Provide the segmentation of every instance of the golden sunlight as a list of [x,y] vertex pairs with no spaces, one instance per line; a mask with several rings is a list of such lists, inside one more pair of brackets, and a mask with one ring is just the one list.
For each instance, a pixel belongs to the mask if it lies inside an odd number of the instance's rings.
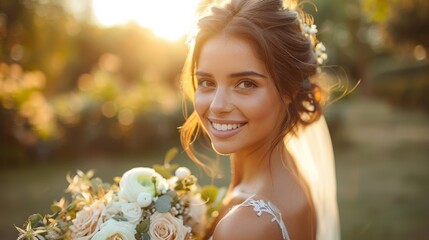
[[187,33],[193,22],[196,9],[199,1],[197,0],[165,0],[161,1],[155,0],[92,0],[92,7],[96,20],[100,25],[108,27],[111,26],[125,24],[129,22],[134,22],[143,27],[151,29],[155,35],[174,41],[179,39]]

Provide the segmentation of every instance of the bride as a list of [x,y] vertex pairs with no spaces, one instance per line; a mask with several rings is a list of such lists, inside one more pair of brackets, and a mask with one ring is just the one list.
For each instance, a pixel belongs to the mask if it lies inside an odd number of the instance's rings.
[[192,144],[200,132],[208,136],[215,152],[230,155],[232,177],[229,190],[217,217],[206,236],[215,239],[304,239],[333,240],[339,239],[339,226],[336,196],[336,185],[331,141],[322,113],[324,99],[322,89],[315,80],[320,66],[326,59],[323,46],[315,37],[317,30],[311,19],[291,1],[267,0],[233,0],[222,5],[212,7],[210,12],[198,21],[198,30],[190,43],[190,51],[185,69],[187,74],[183,79],[183,87],[195,108],[181,128],[182,145],[192,159],[207,168],[197,157]]

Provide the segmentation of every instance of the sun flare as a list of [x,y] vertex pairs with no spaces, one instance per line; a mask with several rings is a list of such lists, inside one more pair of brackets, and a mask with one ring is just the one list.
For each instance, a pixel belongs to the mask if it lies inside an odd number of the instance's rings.
[[161,1],[153,0],[92,0],[92,6],[93,12],[97,22],[101,25],[106,27],[111,26],[125,24],[129,22],[134,22],[143,27],[151,29],[155,35],[174,41],[180,39],[189,29],[192,25],[199,0],[165,0]]

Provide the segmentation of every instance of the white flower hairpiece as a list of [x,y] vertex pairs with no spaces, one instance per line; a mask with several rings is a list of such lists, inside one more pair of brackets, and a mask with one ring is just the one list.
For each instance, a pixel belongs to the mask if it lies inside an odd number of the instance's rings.
[[322,42],[318,42],[320,43],[317,43],[314,49],[315,54],[318,64],[322,65],[323,64],[327,61],[328,57],[327,53],[326,52],[326,48]]
[[305,36],[310,37],[308,36],[317,34],[318,30],[317,31],[317,26],[314,24],[311,25],[311,26],[306,23],[300,19],[299,20],[299,21],[302,27],[302,34]]
[[299,14],[295,11],[299,22],[301,26],[301,31],[302,35],[310,39],[313,43],[313,51],[315,55],[318,66],[319,65],[317,69],[319,73],[321,71],[320,66],[325,64],[327,62],[328,56],[326,52],[326,48],[323,43],[319,41],[318,40],[316,44],[314,44],[315,38],[316,40],[316,35],[318,32],[317,25],[313,24],[309,25],[299,17]]

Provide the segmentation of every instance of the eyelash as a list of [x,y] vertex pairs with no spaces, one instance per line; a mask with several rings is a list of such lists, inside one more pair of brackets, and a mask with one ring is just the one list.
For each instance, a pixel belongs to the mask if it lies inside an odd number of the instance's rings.
[[[240,89],[249,89],[256,88],[257,86],[257,85],[253,80],[245,79],[247,80],[242,80],[238,82],[238,83],[235,87],[239,88]],[[205,79],[200,79],[202,80],[198,80],[198,86],[204,88],[212,87],[216,84],[209,80]],[[240,87],[240,85],[245,84],[251,84],[251,86],[249,87]],[[208,85],[209,84],[211,85]]]
[[201,87],[206,88],[211,86],[204,86],[202,85],[206,83],[207,84],[212,84],[214,83],[206,79],[200,79],[202,80],[198,80],[198,86]]
[[[256,88],[257,86],[257,85],[254,81],[250,80],[243,80],[239,82],[236,86],[237,87],[241,88],[239,89],[249,89]],[[238,87],[243,84],[244,84],[246,83],[250,83],[251,85],[251,87]]]

